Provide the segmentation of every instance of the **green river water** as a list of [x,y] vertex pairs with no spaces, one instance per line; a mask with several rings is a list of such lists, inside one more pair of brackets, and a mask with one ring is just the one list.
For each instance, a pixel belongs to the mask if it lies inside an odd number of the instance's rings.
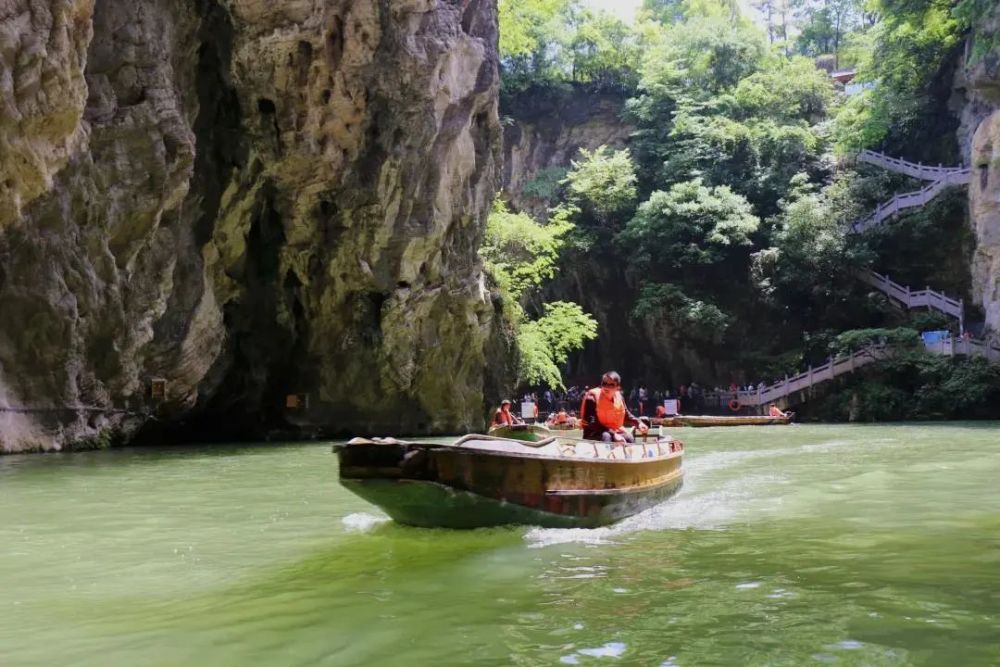
[[131,449],[64,455],[0,457],[0,665],[334,665],[338,666],[503,665],[1000,665],[1000,424],[988,424],[755,427],[674,431],[687,442],[685,487],[677,497],[621,524],[598,530],[549,530],[526,527],[459,532],[405,528],[385,521],[376,509],[339,488],[329,443]]

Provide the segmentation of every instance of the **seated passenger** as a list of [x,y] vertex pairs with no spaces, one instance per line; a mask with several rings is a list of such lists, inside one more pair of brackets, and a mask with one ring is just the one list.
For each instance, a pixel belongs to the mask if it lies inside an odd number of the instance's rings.
[[511,411],[511,401],[505,398],[495,413],[492,426],[510,426],[525,423]]
[[779,408],[773,402],[769,407],[769,417],[783,418],[788,415]]
[[563,425],[568,423],[569,418],[565,410],[559,410],[558,412],[554,412],[549,415],[547,422],[550,425]]
[[583,438],[607,442],[634,442],[634,437],[623,428],[626,423],[637,427],[643,435],[649,428],[629,411],[620,390],[621,382],[619,374],[611,370],[602,376],[601,386],[587,391],[581,404],[580,417],[583,428]]

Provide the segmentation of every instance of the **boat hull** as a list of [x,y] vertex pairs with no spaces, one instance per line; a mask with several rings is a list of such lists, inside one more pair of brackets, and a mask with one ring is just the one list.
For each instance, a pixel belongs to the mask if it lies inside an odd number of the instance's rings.
[[745,426],[754,425],[758,426],[775,425],[787,425],[791,423],[793,416],[780,417],[758,416],[751,415],[721,416],[706,415],[702,416],[694,416],[678,415],[678,416],[654,419],[652,424],[673,427],[705,427],[728,426]]
[[[410,443],[384,444],[352,444],[338,448],[341,485],[381,508],[398,523],[424,527],[469,528],[515,524],[527,524],[548,527],[593,527],[610,524],[642,511],[673,496],[683,483],[682,444],[674,452],[672,446],[634,445],[629,451],[634,458],[624,458],[626,450],[599,443],[560,440],[554,447],[580,447],[580,456],[556,457],[519,452],[486,451],[453,446]],[[529,445],[503,439],[509,450],[527,449]]]
[[640,512],[668,499],[679,491],[684,478],[680,475],[654,492],[624,493],[613,496],[580,495],[569,501],[576,504],[575,511],[566,514],[566,498],[558,511],[549,511],[450,487],[440,483],[414,480],[362,479],[341,479],[342,485],[364,499],[379,507],[397,523],[416,527],[462,529],[511,525],[531,525],[549,528],[591,528],[611,524]]

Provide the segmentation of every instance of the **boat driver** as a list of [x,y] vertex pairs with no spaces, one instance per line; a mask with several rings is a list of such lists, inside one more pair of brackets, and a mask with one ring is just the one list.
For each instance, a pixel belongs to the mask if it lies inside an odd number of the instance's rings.
[[580,416],[584,439],[607,442],[634,443],[634,437],[623,428],[626,424],[637,427],[641,435],[645,434],[649,428],[628,410],[621,392],[621,380],[618,372],[610,371],[602,376],[601,386],[586,391],[581,405]]

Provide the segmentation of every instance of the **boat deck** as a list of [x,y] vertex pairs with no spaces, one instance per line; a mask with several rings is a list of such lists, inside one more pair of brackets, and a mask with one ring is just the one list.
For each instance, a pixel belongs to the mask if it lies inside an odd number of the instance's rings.
[[[657,439],[650,436],[646,442],[628,443],[606,443],[559,435],[554,435],[532,442],[487,435],[471,434],[447,445],[435,444],[426,446],[437,448],[453,447],[459,449],[530,458],[563,459],[585,461],[604,460],[608,461],[643,460],[666,458],[683,451],[683,444],[669,436]],[[362,439],[357,437],[349,444],[393,444],[420,445],[425,443],[401,441],[389,438]]]

